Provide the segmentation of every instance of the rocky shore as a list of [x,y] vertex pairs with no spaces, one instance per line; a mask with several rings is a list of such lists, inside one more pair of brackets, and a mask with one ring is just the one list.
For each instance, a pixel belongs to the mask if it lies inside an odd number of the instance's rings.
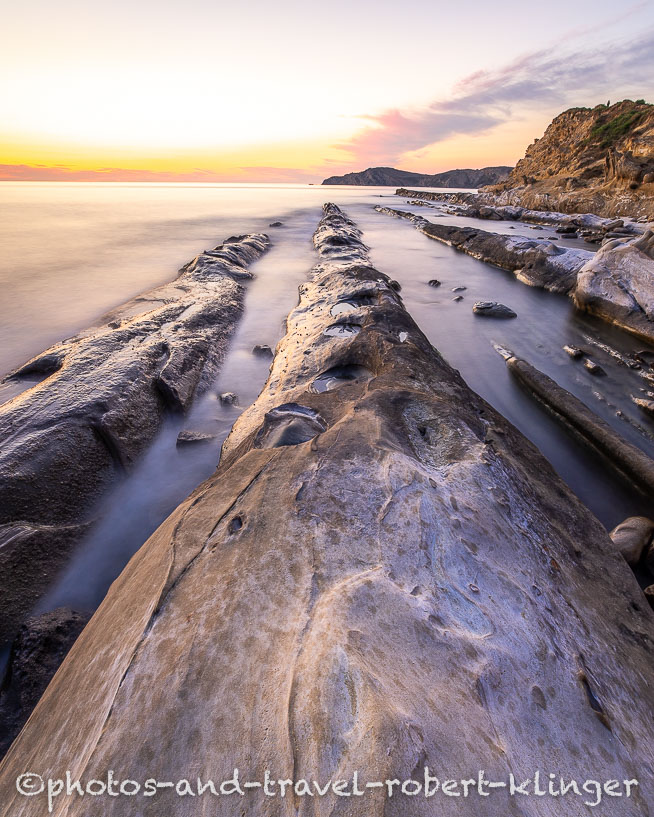
[[213,250],[203,252],[183,268],[175,281],[141,295],[108,315],[97,325],[49,349],[8,376],[7,381],[25,389],[0,407],[0,489],[3,498],[0,522],[0,643],[10,640],[94,519],[97,502],[124,475],[144,452],[169,414],[186,412],[195,396],[213,381],[243,309],[245,284],[252,276],[247,267],[269,247],[266,235],[234,236]]
[[606,241],[597,253],[576,248],[565,248],[546,240],[535,240],[523,236],[498,234],[473,227],[461,227],[431,222],[422,216],[406,211],[377,206],[377,212],[411,221],[420,232],[490,264],[515,273],[518,280],[530,285],[569,295],[578,308],[592,313],[650,342],[654,340],[654,233],[651,229]]
[[[172,514],[129,563],[75,644],[0,767],[0,815],[42,815],[44,799],[18,796],[14,780],[37,761],[41,770],[69,769],[74,780],[106,777],[167,780],[212,776],[238,768],[241,781],[262,781],[267,768],[276,780],[351,780],[356,770],[361,781],[420,779],[426,766],[449,779],[467,779],[476,768],[524,779],[552,763],[576,779],[633,779],[654,764],[650,723],[654,698],[651,661],[654,621],[631,570],[595,517],[575,498],[536,449],[473,391],[431,346],[403,306],[392,280],[373,267],[357,226],[335,205],[326,205],[314,241],[320,259],[288,320],[266,384],[257,401],[239,417],[227,441],[218,471]],[[279,802],[252,788],[244,797],[181,797],[162,789],[155,798],[93,796],[105,817],[198,812],[246,817],[270,813],[406,816],[407,800],[378,787],[360,798],[308,797],[291,791]],[[443,817],[479,815],[478,799],[439,797],[438,808]],[[611,802],[614,817],[644,817],[650,813],[643,793]],[[89,797],[55,797],[54,816],[87,817]],[[483,802],[486,817],[506,817],[517,803],[500,789]],[[410,801],[412,817],[434,814],[433,801],[416,796]],[[558,800],[547,798],[529,810],[545,817],[561,814]]]

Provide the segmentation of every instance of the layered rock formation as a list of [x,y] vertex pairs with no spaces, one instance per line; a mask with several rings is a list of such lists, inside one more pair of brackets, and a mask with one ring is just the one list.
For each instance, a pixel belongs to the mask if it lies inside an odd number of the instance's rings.
[[398,188],[395,195],[411,198],[413,204],[434,201],[440,203],[446,213],[479,219],[519,221],[540,225],[553,226],[564,233],[578,233],[591,243],[600,243],[604,240],[619,237],[632,237],[644,234],[645,228],[639,224],[613,218],[603,218],[592,213],[566,213],[542,210],[532,210],[521,206],[496,204],[494,197],[487,193],[476,193],[458,192],[454,193],[410,190],[403,188]]
[[593,257],[592,252],[576,248],[563,248],[549,241],[536,240],[517,235],[503,235],[471,227],[460,227],[432,222],[410,212],[376,206],[378,212],[412,221],[418,230],[429,237],[447,244],[474,257],[506,270],[514,272],[519,280],[530,285],[569,295],[575,286],[578,270]]
[[52,347],[9,376],[10,380],[25,384],[25,391],[0,407],[0,488],[3,498],[0,522],[0,643],[12,637],[91,522],[96,502],[144,452],[169,412],[186,412],[195,394],[212,382],[243,308],[244,282],[252,276],[246,267],[263,253],[269,244],[265,235],[248,235],[230,239],[214,250],[204,252],[183,268],[177,280],[142,295],[107,316],[102,323]]
[[[239,419],[226,443],[220,467],[159,529],[129,563],[74,646],[0,768],[0,815],[30,817],[43,814],[44,796],[23,797],[15,791],[16,777],[27,770],[52,775],[69,768],[73,779],[105,778],[170,781],[231,777],[236,767],[241,781],[281,780],[351,781],[356,770],[364,796],[317,795],[314,785],[269,797],[258,787],[233,795],[177,796],[168,788],[151,797],[56,796],[52,814],[83,817],[91,806],[105,815],[357,815],[470,817],[543,816],[586,813],[580,796],[510,798],[505,789],[486,797],[413,797],[364,786],[369,781],[423,779],[424,766],[442,779],[474,778],[482,768],[496,779],[531,778],[537,770],[583,779],[645,779],[654,766],[652,734],[654,619],[631,572],[597,520],[577,501],[535,448],[472,391],[431,346],[407,313],[387,276],[373,269],[357,228],[336,206],[328,205],[314,240],[321,260],[291,313],[262,395]],[[612,817],[646,817],[651,799],[644,786],[610,803]]]
[[519,204],[529,207],[570,212],[588,211],[606,216],[645,216],[654,220],[654,106],[643,101],[625,100],[610,106],[600,105],[594,108],[573,108],[562,113],[553,120],[542,137],[528,147],[524,158],[519,161],[506,180],[488,189],[500,203]]
[[333,176],[323,180],[322,185],[357,185],[386,186],[409,185],[428,187],[477,188],[486,185],[496,184],[507,178],[512,168],[508,166],[498,166],[478,169],[460,169],[447,171],[436,174],[423,174],[386,167],[370,168],[364,171],[347,173],[341,176]]
[[654,341],[654,233],[650,230],[636,239],[625,237],[607,241],[597,253],[576,248],[558,246],[551,241],[530,239],[523,236],[498,234],[471,227],[460,227],[432,222],[411,212],[376,206],[378,212],[411,221],[420,232],[490,264],[515,273],[517,278],[524,283],[571,296],[578,308],[592,313],[648,341]]

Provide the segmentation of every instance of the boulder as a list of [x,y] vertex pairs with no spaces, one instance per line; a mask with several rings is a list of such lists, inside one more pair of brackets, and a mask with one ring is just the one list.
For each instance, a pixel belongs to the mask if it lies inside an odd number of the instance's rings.
[[10,640],[52,581],[94,519],[100,499],[128,473],[153,440],[168,416],[186,414],[196,395],[211,387],[243,310],[245,283],[253,277],[247,266],[261,256],[270,244],[266,235],[229,237],[222,245],[202,253],[182,268],[176,280],[139,296],[105,316],[96,325],[56,345],[9,375],[11,381],[25,384],[25,390],[0,407],[0,561],[0,643]]
[[238,395],[233,392],[220,393],[219,398],[221,405],[238,405]]
[[643,553],[649,545],[654,534],[654,522],[646,517],[630,517],[614,528],[609,534],[611,539],[630,566],[635,567],[640,561]]
[[593,257],[580,269],[574,294],[574,301],[578,308],[588,311],[620,326],[625,329],[650,341],[654,340],[654,242],[654,232],[649,228],[644,235],[633,241],[611,240],[604,244]]
[[[240,781],[293,780],[299,788],[277,801],[255,786],[241,796],[184,796],[162,788],[153,798],[93,796],[92,808],[104,817],[213,815],[314,814],[388,817],[479,816],[479,796],[430,799],[364,786],[369,781],[424,779],[425,768],[444,779],[468,779],[479,768],[494,780],[533,779],[534,770],[549,769],[554,748],[557,772],[577,781],[631,779],[654,762],[651,737],[653,617],[643,606],[639,585],[598,520],[576,499],[534,446],[472,391],[431,345],[404,308],[388,277],[373,267],[355,225],[335,205],[327,205],[314,241],[320,260],[291,313],[263,392],[233,425],[218,471],[170,516],[129,563],[68,655],[0,767],[0,797],[6,814],[36,817],[48,807],[44,795],[24,798],[16,790],[16,777],[35,766],[49,776],[67,768],[73,780],[103,778],[169,781],[226,780],[237,767]],[[349,338],[327,337],[331,305],[363,295],[371,301],[361,309],[362,331]],[[63,795],[54,797],[53,817],[88,817],[89,798]],[[505,817],[518,807],[501,787],[483,800],[484,817]],[[612,800],[611,817],[647,817],[646,796]],[[562,813],[558,799],[519,803],[542,817]],[[350,795],[355,771],[366,796],[339,797],[329,784],[343,779]],[[322,798],[302,796],[302,781],[315,781],[329,790]],[[569,793],[565,813],[584,812],[582,797]],[[292,417],[300,421],[292,444],[285,433]]]
[[499,318],[514,318],[518,316],[511,308],[501,303],[490,301],[484,302],[476,302],[473,306],[473,312],[478,315],[483,316]]
[[179,432],[176,442],[176,446],[179,447],[194,446],[200,444],[206,444],[212,442],[217,439],[216,435],[198,430],[186,429]]
[[254,346],[252,350],[252,354],[258,357],[271,358],[275,355],[269,345],[259,344]]
[[584,361],[584,366],[591,374],[596,375],[605,375],[606,373],[604,369],[598,364],[589,358]]

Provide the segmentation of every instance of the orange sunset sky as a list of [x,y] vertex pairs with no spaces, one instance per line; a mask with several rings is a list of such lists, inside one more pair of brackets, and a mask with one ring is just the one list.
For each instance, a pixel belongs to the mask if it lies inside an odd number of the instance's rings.
[[619,9],[609,0],[492,3],[468,0],[459,3],[418,0],[406,5],[386,0],[332,0],[328,3],[288,1],[239,3],[155,0],[102,2],[32,0],[5,8],[0,63],[0,180],[90,180],[319,182],[326,176],[383,164],[423,172],[514,163],[557,113],[571,106],[642,97],[654,102],[654,3],[633,3]]

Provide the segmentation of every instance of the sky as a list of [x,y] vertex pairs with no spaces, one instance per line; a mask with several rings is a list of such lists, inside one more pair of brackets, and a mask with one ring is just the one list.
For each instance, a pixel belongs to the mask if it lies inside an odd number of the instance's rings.
[[23,0],[20,4],[4,0],[2,46],[0,53],[0,180],[267,182],[319,182],[326,176],[383,165],[431,174],[458,167],[513,165],[556,114],[567,108],[629,98],[654,102],[654,0],[616,4],[614,0],[506,0],[411,0],[410,4],[389,0],[244,0],[229,3],[224,0]]

